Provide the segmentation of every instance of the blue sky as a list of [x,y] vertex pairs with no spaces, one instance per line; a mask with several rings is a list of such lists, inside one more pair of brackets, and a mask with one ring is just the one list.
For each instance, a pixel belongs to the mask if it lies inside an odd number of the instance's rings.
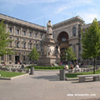
[[10,16],[27,21],[44,26],[47,24],[48,20],[51,20],[51,23],[54,24],[58,23],[65,20],[69,19],[75,16],[80,16],[85,22],[86,23],[91,23],[95,17],[99,22],[100,18],[100,0],[0,0],[0,13]]

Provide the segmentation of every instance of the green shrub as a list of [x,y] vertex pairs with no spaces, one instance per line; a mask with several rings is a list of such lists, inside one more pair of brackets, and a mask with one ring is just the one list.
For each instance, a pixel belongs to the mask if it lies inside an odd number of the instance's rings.
[[59,67],[55,66],[57,67],[45,66],[47,67],[43,66],[38,66],[34,65],[26,67],[27,68],[35,67],[33,68],[35,69],[63,69],[65,67],[63,66],[57,66]]

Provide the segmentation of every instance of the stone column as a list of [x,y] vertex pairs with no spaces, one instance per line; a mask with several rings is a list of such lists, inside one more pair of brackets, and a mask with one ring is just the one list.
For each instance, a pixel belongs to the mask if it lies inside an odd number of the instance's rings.
[[78,61],[79,58],[78,53],[79,45],[77,44],[75,45],[76,49],[76,55]]
[[15,55],[12,55],[12,64],[15,64]]
[[23,58],[23,53],[20,53],[20,61],[22,64]]
[[14,25],[13,30],[13,34],[16,35],[16,27]]
[[22,31],[23,32],[22,26],[20,29],[20,34],[21,38],[23,35]]

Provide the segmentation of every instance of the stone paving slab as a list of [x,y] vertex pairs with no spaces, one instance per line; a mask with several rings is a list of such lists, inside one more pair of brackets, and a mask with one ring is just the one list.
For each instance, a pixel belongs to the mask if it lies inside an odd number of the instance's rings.
[[62,81],[59,80],[59,76],[58,75],[59,71],[35,71],[34,75],[26,75],[22,77],[20,77],[10,81],[8,80],[0,80],[0,100],[97,100],[95,99],[100,100],[100,81],[92,82],[87,82],[79,83],[78,80]]

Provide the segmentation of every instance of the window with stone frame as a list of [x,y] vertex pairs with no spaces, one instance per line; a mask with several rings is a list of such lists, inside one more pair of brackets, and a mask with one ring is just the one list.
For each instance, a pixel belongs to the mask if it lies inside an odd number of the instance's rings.
[[32,49],[32,43],[29,43],[29,49]]
[[74,27],[73,26],[72,31],[73,36],[76,36],[76,27]]
[[9,60],[12,60],[12,56],[10,54],[9,56]]
[[25,56],[23,56],[23,61],[25,61]]
[[43,38],[43,34],[41,34],[40,36],[41,40]]
[[23,35],[26,35],[26,31],[23,31]]
[[19,34],[19,29],[18,30],[17,28],[16,33]]
[[26,49],[26,43],[27,42],[23,43],[23,48]]
[[16,45],[17,48],[19,48],[19,42],[17,42]]
[[33,36],[32,35],[31,31],[30,33],[29,31],[29,37]]
[[38,44],[36,44],[36,49],[38,49]]
[[12,28],[10,26],[9,31],[11,34],[12,32]]
[[19,38],[16,39],[19,41]]
[[35,33],[35,38],[37,38],[37,33]]

